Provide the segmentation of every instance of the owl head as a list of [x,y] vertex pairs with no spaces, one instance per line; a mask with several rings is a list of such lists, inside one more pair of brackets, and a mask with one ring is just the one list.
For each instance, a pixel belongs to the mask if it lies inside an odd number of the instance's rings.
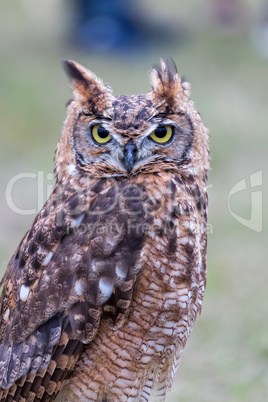
[[57,178],[68,182],[71,176],[84,175],[94,177],[116,177],[129,176],[145,173],[153,173],[160,174],[164,171],[177,171],[184,175],[201,176],[205,177],[209,166],[208,133],[189,96],[190,85],[180,79],[174,61],[170,58],[161,59],[160,67],[154,65],[151,71],[151,90],[147,94],[126,96],[113,96],[111,88],[105,84],[93,73],[74,61],[64,60],[63,65],[72,85],[74,92],[74,98],[69,102],[66,119],[55,157]]

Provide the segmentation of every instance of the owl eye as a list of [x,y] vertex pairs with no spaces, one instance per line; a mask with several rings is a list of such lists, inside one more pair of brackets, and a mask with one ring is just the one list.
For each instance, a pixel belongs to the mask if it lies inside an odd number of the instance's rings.
[[106,130],[106,129],[99,125],[94,125],[91,130],[92,130],[92,136],[95,141],[100,144],[103,144],[108,142],[111,138],[110,132]]
[[171,138],[173,134],[173,130],[171,126],[160,126],[151,133],[150,136],[151,139],[158,143],[163,143],[161,144],[168,142]]

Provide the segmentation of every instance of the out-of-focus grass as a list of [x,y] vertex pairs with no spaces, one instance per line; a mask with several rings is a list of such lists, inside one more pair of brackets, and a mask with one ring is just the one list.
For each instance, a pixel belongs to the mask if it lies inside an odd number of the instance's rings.
[[[189,32],[184,41],[170,47],[136,55],[130,58],[80,53],[66,46],[61,38],[66,30],[63,26],[64,3],[59,1],[49,2],[43,8],[34,1],[12,2],[4,0],[0,5],[0,110],[1,138],[0,161],[1,172],[0,195],[1,228],[0,239],[0,261],[2,274],[11,255],[34,217],[18,215],[10,210],[5,198],[5,189],[11,177],[22,172],[44,172],[43,191],[46,198],[46,188],[53,182],[46,176],[53,171],[53,155],[65,113],[64,103],[71,95],[67,81],[58,64],[61,57],[77,59],[113,85],[116,94],[144,92],[148,90],[147,69],[162,56],[169,54],[175,59],[180,73],[185,74],[192,84],[192,97],[211,133],[212,168],[209,178],[209,193],[210,199],[208,249],[208,278],[203,311],[195,326],[168,401],[227,402],[254,402],[268,400],[268,374],[267,287],[268,279],[266,242],[267,212],[263,211],[263,232],[257,233],[239,224],[228,211],[228,193],[235,184],[246,177],[249,187],[249,176],[259,170],[263,171],[263,185],[257,189],[263,190],[263,206],[267,205],[264,190],[267,179],[267,123],[268,61],[261,58],[251,44],[248,29],[244,28],[236,34],[224,35],[205,22],[205,13],[198,16],[202,9],[200,2],[192,0],[181,6],[174,0],[154,2],[156,10],[165,9],[164,18],[170,14],[173,24],[181,15]],[[14,186],[14,200],[22,208],[37,208],[37,182],[33,179],[27,179]],[[249,188],[245,191],[233,196],[231,203],[232,210],[242,216],[250,218],[251,196]],[[247,1],[246,4],[255,16],[254,1]],[[152,1],[146,0],[147,11]]]

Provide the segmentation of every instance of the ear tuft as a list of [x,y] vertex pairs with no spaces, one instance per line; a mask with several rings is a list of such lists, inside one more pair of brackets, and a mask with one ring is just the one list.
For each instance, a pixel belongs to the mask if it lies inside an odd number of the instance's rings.
[[175,63],[171,57],[168,57],[160,59],[160,66],[153,66],[151,72],[151,80],[152,90],[155,95],[160,98],[175,99],[179,94],[181,90],[181,84],[177,69]]
[[93,98],[97,100],[98,97],[104,97],[107,95],[111,95],[111,89],[103,84],[102,80],[97,77],[94,73],[88,70],[77,62],[70,60],[62,60],[62,66],[71,82],[76,97],[84,98],[85,100],[89,100]]
[[64,59],[60,62],[62,62],[62,66],[71,82],[75,87],[75,83],[78,83],[82,84],[82,82],[86,88],[88,86],[88,82],[85,76],[82,72],[83,67],[77,63],[71,60]]
[[168,78],[169,82],[175,81],[177,79],[178,75],[178,73],[176,65],[174,61],[171,57],[166,57],[161,59],[160,58],[160,63],[163,74]]

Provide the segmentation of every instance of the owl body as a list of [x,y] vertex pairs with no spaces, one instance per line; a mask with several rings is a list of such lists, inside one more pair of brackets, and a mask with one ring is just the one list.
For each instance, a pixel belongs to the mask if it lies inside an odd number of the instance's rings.
[[208,133],[188,96],[188,84],[181,82],[173,62],[169,58],[152,71],[152,91],[145,95],[113,97],[110,90],[90,72],[74,62],[66,62],[65,67],[73,85],[75,97],[68,106],[68,112],[56,153],[56,185],[50,198],[25,236],[10,262],[4,278],[4,287],[1,300],[0,359],[1,400],[38,401],[131,401],[164,400],[172,381],[197,314],[201,310],[206,278],[206,213],[207,202],[205,184],[209,164]]

